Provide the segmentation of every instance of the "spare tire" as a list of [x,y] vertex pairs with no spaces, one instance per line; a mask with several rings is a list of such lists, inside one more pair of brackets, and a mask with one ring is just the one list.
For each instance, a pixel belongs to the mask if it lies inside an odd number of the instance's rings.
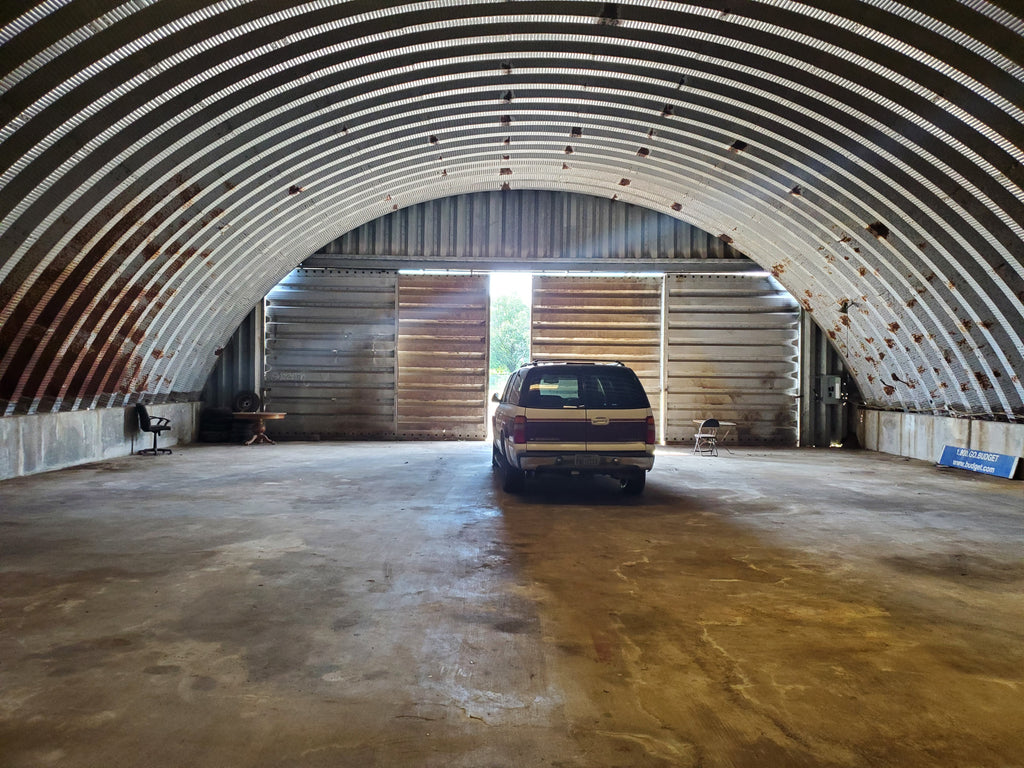
[[236,412],[255,412],[259,410],[261,402],[258,394],[250,391],[244,391],[236,394],[233,403],[233,410]]

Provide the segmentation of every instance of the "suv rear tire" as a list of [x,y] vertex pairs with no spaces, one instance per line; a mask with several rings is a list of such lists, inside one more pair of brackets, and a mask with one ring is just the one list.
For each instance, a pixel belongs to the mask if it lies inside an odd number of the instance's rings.
[[523,490],[525,483],[525,475],[523,471],[512,466],[504,455],[500,455],[500,463],[502,471],[502,490],[507,493],[516,493]]

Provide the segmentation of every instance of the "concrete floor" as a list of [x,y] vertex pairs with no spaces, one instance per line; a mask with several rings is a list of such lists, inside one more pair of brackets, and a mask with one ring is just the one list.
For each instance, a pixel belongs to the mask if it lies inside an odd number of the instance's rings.
[[0,766],[25,766],[275,766],[597,766],[1024,766],[1024,486],[876,453],[744,450],[712,459],[663,448],[643,498],[624,498],[608,482],[539,482],[518,498],[500,492],[484,443],[185,446],[166,457],[130,457],[0,484]]

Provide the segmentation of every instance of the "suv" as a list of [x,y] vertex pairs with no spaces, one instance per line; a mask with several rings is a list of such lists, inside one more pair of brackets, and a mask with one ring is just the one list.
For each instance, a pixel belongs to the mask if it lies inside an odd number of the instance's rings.
[[511,375],[502,395],[493,398],[498,404],[493,417],[493,464],[503,471],[503,490],[514,493],[522,488],[526,476],[541,473],[560,473],[565,475],[604,474],[618,479],[627,494],[641,494],[645,486],[646,474],[654,464],[655,424],[648,398],[634,371],[621,363],[536,361],[523,366]]

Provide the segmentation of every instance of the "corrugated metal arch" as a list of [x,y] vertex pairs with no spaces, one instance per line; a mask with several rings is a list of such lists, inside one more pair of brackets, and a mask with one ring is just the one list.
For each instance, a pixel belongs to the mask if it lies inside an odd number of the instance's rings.
[[465,2],[220,2],[181,0],[151,4],[71,0],[0,9],[0,395],[5,413],[112,405],[144,394],[155,399],[195,397],[221,345],[252,304],[305,256],[354,227],[399,208],[451,195],[504,188],[603,194],[669,214],[726,239],[775,274],[832,337],[869,403],[877,407],[1024,420],[1024,22],[1014,2],[763,0],[728,2]]

